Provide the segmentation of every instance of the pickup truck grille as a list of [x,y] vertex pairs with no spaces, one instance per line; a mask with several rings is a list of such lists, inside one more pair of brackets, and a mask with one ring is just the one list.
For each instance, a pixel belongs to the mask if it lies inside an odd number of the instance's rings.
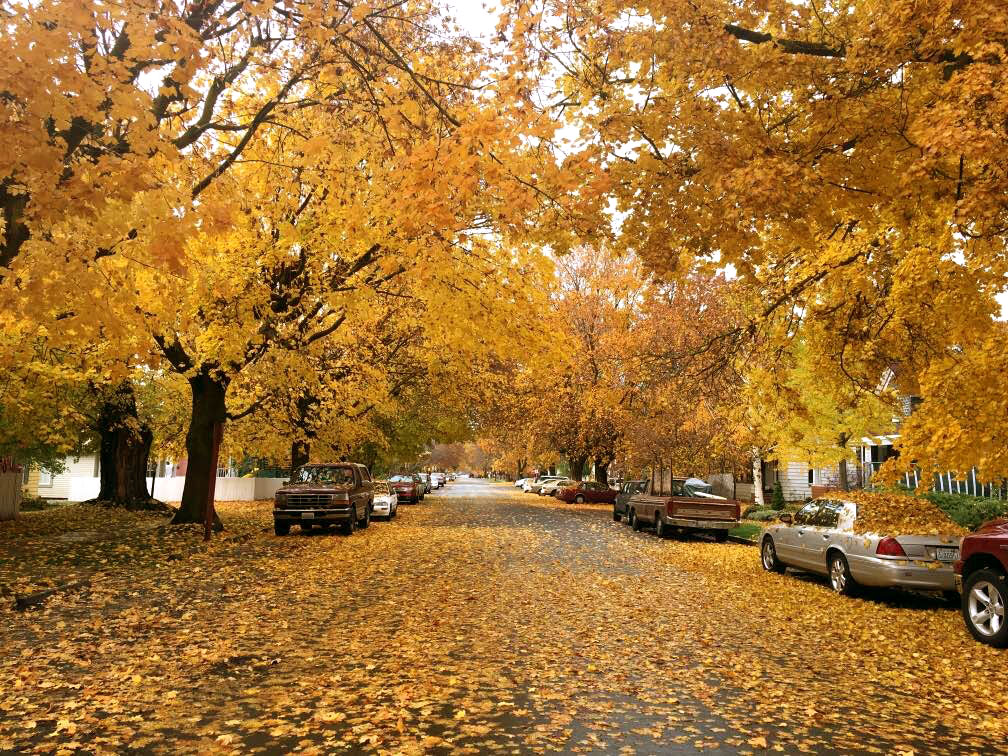
[[328,494],[290,494],[287,498],[287,508],[324,507],[328,507],[332,505],[332,496]]

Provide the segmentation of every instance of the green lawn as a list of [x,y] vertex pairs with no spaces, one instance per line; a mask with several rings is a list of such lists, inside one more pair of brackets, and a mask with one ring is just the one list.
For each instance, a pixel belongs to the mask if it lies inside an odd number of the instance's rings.
[[728,535],[741,538],[755,542],[762,529],[759,524],[744,522],[737,527],[730,530]]

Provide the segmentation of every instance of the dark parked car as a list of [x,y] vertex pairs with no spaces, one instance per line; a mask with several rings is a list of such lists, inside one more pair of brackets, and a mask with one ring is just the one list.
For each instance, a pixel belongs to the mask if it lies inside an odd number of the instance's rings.
[[329,526],[337,523],[341,524],[345,533],[350,534],[359,526],[365,528],[369,526],[373,502],[373,484],[369,471],[364,465],[352,463],[306,464],[296,470],[289,481],[276,492],[274,502],[274,526],[276,535],[287,535],[293,523],[299,524],[302,530],[310,530],[314,525]]
[[617,492],[605,484],[592,481],[580,481],[570,486],[558,489],[556,497],[568,503],[608,503],[612,505],[615,501]]
[[622,484],[618,492],[614,503],[613,516],[613,520],[618,522],[629,513],[628,502],[633,495],[643,492],[648,484],[646,480],[639,481],[627,481]]
[[399,502],[417,503],[424,498],[424,482],[418,475],[414,474],[392,476],[389,481],[397,495]]
[[976,639],[992,646],[1001,648],[1008,647],[1008,624],[1006,620],[1006,607],[1008,603],[1008,519],[999,519],[983,525],[978,531],[963,538],[960,549],[960,560],[955,564],[956,584],[962,595],[962,613],[967,628]]

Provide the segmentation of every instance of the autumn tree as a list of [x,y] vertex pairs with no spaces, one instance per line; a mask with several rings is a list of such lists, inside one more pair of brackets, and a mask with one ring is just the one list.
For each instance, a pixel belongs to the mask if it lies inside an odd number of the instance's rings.
[[[513,3],[501,27],[516,49],[539,48],[544,64],[558,73],[559,93],[543,101],[565,113],[585,139],[580,157],[587,173],[608,172],[619,221],[615,244],[637,252],[649,269],[669,278],[691,272],[698,262],[710,268],[730,266],[760,293],[752,324],[767,338],[783,345],[801,328],[806,348],[824,359],[858,391],[872,391],[887,368],[898,365],[904,392],[936,390],[933,401],[925,394],[913,426],[931,430],[903,438],[903,456],[933,464],[961,465],[963,456],[985,457],[989,432],[1001,419],[983,410],[963,419],[954,440],[942,432],[948,419],[939,386],[947,386],[957,354],[1002,354],[1008,345],[995,320],[1006,281],[1005,230],[1008,226],[1008,185],[997,163],[1006,149],[1004,83],[1008,8],[998,0],[802,4],[728,1],[587,4],[570,0],[542,0],[538,24],[523,22],[525,4]],[[982,397],[976,406],[999,411],[1001,394],[973,365],[962,371],[962,395]],[[1008,467],[988,465],[989,476],[1004,476]]]

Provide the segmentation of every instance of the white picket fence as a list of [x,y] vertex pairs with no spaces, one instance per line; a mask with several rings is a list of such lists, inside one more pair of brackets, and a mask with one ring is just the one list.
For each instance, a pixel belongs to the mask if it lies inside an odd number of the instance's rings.
[[0,472],[0,521],[15,519],[19,514],[22,492],[22,473],[18,471]]

